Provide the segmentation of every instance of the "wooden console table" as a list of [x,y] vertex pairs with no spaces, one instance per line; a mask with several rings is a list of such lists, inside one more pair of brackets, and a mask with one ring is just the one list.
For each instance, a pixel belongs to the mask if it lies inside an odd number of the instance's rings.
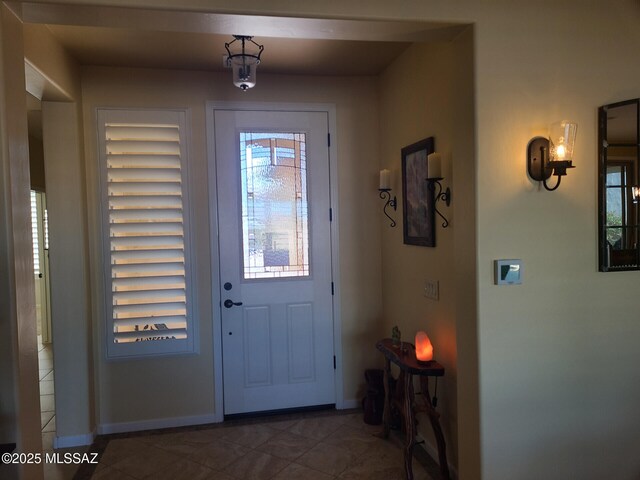
[[[385,360],[384,376],[385,398],[383,417],[383,427],[382,438],[388,438],[391,420],[391,405],[396,406],[404,420],[405,437],[404,456],[404,466],[407,480],[413,480],[412,462],[413,454],[413,448],[416,443],[416,425],[415,414],[419,412],[425,412],[428,416],[436,438],[441,473],[445,480],[450,479],[446,454],[446,445],[439,421],[439,415],[432,406],[429,392],[428,377],[432,376],[439,377],[444,376],[444,367],[434,360],[423,364],[416,359],[414,344],[402,342],[401,346],[394,346],[392,339],[386,338],[376,343],[376,348],[383,353]],[[415,401],[413,382],[413,375],[419,375],[423,404],[418,406]],[[401,369],[395,392],[391,392],[391,374],[390,367],[391,361]]]

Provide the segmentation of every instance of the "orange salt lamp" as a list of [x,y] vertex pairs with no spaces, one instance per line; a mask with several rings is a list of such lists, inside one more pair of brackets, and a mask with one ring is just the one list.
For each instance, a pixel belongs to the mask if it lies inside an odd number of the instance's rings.
[[419,362],[430,362],[433,358],[433,347],[431,343],[429,338],[425,332],[421,331],[416,333],[415,340],[416,357]]

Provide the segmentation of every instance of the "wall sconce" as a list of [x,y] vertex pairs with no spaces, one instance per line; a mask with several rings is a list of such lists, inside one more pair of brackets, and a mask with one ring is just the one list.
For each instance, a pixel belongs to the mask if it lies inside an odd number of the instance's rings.
[[379,191],[381,199],[386,200],[386,202],[383,208],[383,212],[391,222],[389,227],[395,227],[396,223],[394,219],[387,213],[387,207],[391,207],[395,212],[397,209],[397,203],[396,196],[391,197],[390,176],[390,170],[384,169],[380,171]]
[[427,173],[428,177],[426,180],[430,189],[435,192],[435,185],[438,185],[438,191],[434,197],[435,202],[434,209],[437,214],[443,219],[442,227],[446,229],[449,225],[449,222],[437,208],[437,202],[444,201],[446,206],[450,206],[451,200],[451,192],[449,186],[443,193],[443,188],[440,182],[443,178],[441,172],[441,155],[435,152],[427,155]]
[[[260,62],[260,57],[265,46],[258,44],[252,40],[253,36],[233,35],[234,39],[230,42],[225,44],[225,48],[227,52],[227,66],[232,67],[234,85],[244,91],[254,87],[256,83],[256,74],[257,66]],[[248,53],[245,48],[246,41],[252,43],[258,50],[253,53]],[[236,53],[231,53],[231,47],[236,42],[240,42],[241,46],[241,50]]]
[[[530,140],[527,147],[527,170],[530,177],[534,180],[542,182],[544,186],[548,191],[552,191],[558,188],[561,182],[561,178],[567,174],[567,169],[575,167],[572,162],[573,156],[573,152],[577,128],[577,124],[566,121],[562,121],[551,124],[549,138],[539,137],[535,137]],[[552,175],[559,177],[556,184],[553,188],[548,186],[547,181]]]
[[632,189],[632,199],[633,203],[640,203],[640,186],[633,186]]
[[429,338],[424,331],[418,331],[415,336],[415,341],[416,359],[420,362],[424,363],[429,362],[433,359],[433,347]]

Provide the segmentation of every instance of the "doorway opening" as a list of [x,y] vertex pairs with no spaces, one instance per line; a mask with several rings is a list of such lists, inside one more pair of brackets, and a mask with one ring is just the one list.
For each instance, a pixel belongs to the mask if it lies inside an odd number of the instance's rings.
[[56,430],[55,409],[55,398],[53,365],[53,343],[51,321],[49,261],[48,220],[46,198],[46,186],[44,170],[44,151],[42,141],[41,101],[28,94],[28,111],[29,155],[31,186],[30,198],[33,252],[33,274],[35,291],[40,402],[40,417],[42,436],[43,450],[52,450]]

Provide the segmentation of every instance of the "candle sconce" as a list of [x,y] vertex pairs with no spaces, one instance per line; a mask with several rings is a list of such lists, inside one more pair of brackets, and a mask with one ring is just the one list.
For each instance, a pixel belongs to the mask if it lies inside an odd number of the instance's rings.
[[394,227],[397,225],[395,220],[387,213],[387,208],[390,207],[395,211],[397,210],[397,200],[395,195],[391,197],[391,188],[379,189],[381,199],[386,200],[386,202],[383,208],[384,213],[390,221],[390,227]]
[[[444,179],[441,175],[442,168],[441,161],[441,155],[435,151],[427,156],[427,185],[430,191],[434,193],[434,210],[443,220],[442,227],[446,229],[449,225],[449,221],[437,208],[437,203],[440,201],[445,201],[446,206],[450,206],[451,200],[451,191],[448,187],[443,193],[443,188],[440,181]],[[435,186],[438,185],[438,192],[435,194]]]
[[434,209],[437,214],[443,219],[442,227],[446,229],[449,225],[449,221],[438,209],[436,204],[440,201],[444,201],[446,206],[450,206],[451,200],[451,191],[448,186],[443,192],[443,187],[441,183],[442,177],[438,177],[436,178],[427,178],[428,188],[435,192],[435,187],[437,184],[438,188],[437,193],[434,193]]
[[391,179],[390,181],[391,174],[389,170],[385,169],[380,171],[379,195],[381,199],[386,200],[386,202],[383,208],[384,213],[390,221],[390,227],[395,227],[396,223],[394,219],[387,213],[387,208],[390,207],[395,211],[397,210],[397,200],[395,194],[392,199],[391,190]]

